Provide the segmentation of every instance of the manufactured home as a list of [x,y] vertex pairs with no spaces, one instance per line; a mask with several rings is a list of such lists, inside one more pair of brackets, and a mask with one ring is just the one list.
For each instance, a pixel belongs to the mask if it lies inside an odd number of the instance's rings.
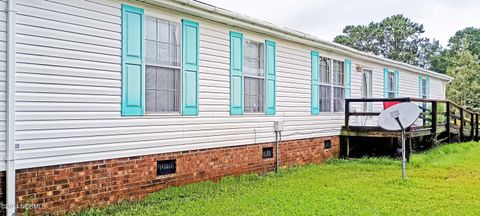
[[[319,162],[338,156],[341,128],[345,119],[345,98],[388,98],[407,97],[445,99],[445,88],[451,77],[414,66],[365,53],[302,33],[196,1],[184,0],[155,0],[133,1],[107,0],[1,0],[0,5],[0,112],[0,170],[1,198],[9,204],[16,204],[19,213],[28,205],[33,213],[61,213],[137,199],[166,187],[208,180],[217,180],[225,176],[270,171],[277,167]],[[349,111],[381,110],[381,106],[358,103],[349,107]],[[352,124],[375,124],[371,118],[360,117],[349,119]],[[7,204],[9,214],[16,209]]]

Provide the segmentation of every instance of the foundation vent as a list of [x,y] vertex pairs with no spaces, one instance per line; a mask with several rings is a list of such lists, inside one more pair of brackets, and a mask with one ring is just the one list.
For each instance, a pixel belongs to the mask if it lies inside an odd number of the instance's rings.
[[157,176],[164,175],[166,175],[176,173],[176,160],[163,160],[161,161],[157,161]]
[[330,149],[331,147],[331,140],[325,140],[324,143],[324,149]]
[[262,158],[264,159],[273,158],[273,147],[264,147],[262,150]]

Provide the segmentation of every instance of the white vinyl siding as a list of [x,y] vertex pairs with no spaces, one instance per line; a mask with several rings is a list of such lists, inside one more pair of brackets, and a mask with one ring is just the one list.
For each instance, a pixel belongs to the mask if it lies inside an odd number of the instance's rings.
[[6,76],[6,58],[7,54],[6,53],[7,45],[6,41],[7,35],[6,36],[7,26],[6,19],[7,15],[6,10],[7,6],[7,2],[4,0],[0,0],[0,170],[5,170],[6,148],[6,126],[7,128],[6,121],[6,98],[7,94],[6,89],[7,89]]
[[[19,169],[33,167],[143,155],[270,142],[274,142],[273,122],[280,117],[284,120],[284,130],[282,140],[287,140],[338,135],[344,119],[342,113],[329,113],[325,115],[311,116],[311,93],[311,70],[310,52],[314,48],[276,38],[277,45],[276,49],[277,116],[254,115],[230,116],[229,66],[230,45],[229,33],[233,28],[228,26],[148,5],[138,5],[146,9],[146,15],[174,20],[185,18],[199,22],[199,115],[195,117],[156,115],[127,118],[120,116],[121,86],[121,2],[101,0],[77,1],[73,2],[61,0],[18,0],[17,32],[16,121],[16,137],[19,147],[16,151],[16,164]],[[373,97],[382,97],[383,89],[383,66],[352,58],[352,65],[373,64]],[[402,70],[399,93],[414,97],[418,95],[418,75],[412,71],[410,77]],[[352,72],[352,97],[360,97],[360,73]],[[257,41],[265,37],[241,28],[247,37]],[[436,81],[432,78],[432,93],[436,92],[443,81]],[[347,58],[333,54],[332,58],[341,59]],[[328,52],[320,49],[319,54]],[[5,73],[0,70],[0,78]],[[137,5],[134,1],[127,4]],[[401,82],[410,82],[411,86]]]
[[445,88],[446,82],[434,78],[430,78],[430,98],[435,99],[442,99],[446,98],[445,95]]

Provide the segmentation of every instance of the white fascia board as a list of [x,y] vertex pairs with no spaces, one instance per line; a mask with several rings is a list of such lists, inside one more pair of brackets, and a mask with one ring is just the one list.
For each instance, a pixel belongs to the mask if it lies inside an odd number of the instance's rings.
[[389,66],[401,70],[407,70],[437,78],[448,82],[454,79],[452,77],[432,71],[408,64],[392,60],[364,52],[336,43],[320,39],[314,36],[301,32],[282,27],[263,21],[210,5],[196,1],[188,0],[140,0],[140,1],[157,6],[170,9],[179,12],[184,13],[201,18],[225,24],[231,26],[245,29],[262,34],[271,35],[271,36],[321,49],[338,53],[346,56]]

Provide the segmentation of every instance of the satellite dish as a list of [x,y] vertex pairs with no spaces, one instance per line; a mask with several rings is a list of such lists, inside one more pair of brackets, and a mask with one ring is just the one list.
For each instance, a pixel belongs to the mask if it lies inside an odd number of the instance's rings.
[[378,118],[378,125],[382,128],[389,131],[401,131],[402,149],[402,178],[406,180],[406,153],[405,146],[406,148],[405,141],[405,129],[409,127],[416,121],[419,116],[420,112],[417,105],[410,103],[400,103],[382,111]]
[[384,129],[390,131],[398,131],[403,130],[397,121],[397,117],[403,127],[403,128],[407,128],[411,126],[415,122],[419,116],[420,112],[418,106],[412,103],[400,103],[382,111],[379,116],[377,121],[379,126]]

